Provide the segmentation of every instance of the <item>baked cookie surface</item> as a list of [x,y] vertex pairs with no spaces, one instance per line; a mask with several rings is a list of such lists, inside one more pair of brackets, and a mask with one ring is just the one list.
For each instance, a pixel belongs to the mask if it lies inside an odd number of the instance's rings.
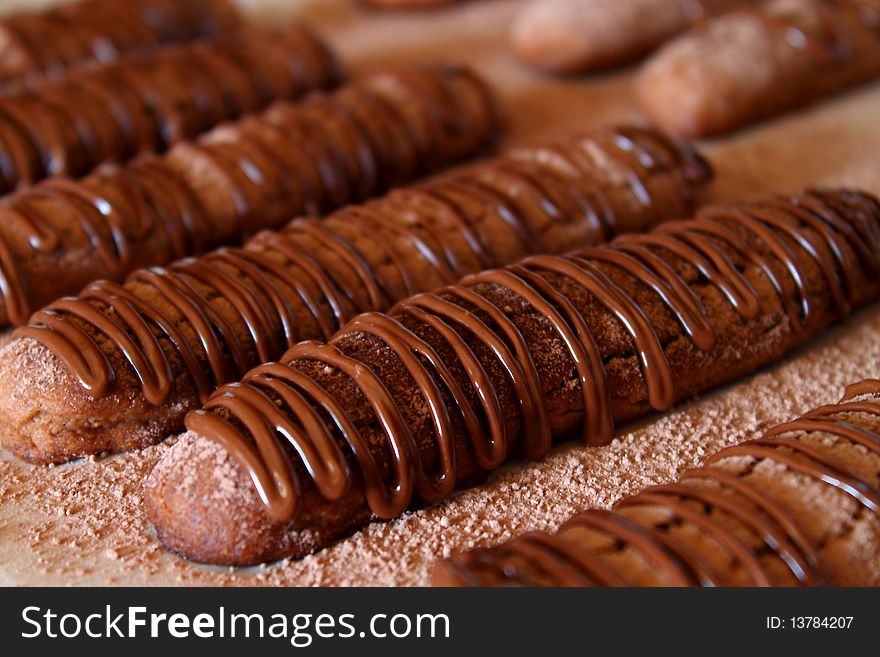
[[[442,505],[410,514],[393,522],[375,525],[303,561],[235,571],[192,565],[162,551],[142,511],[140,482],[169,443],[134,454],[50,469],[33,469],[7,459],[0,465],[0,583],[33,584],[63,581],[75,584],[389,585],[426,583],[434,560],[472,546],[492,545],[529,529],[549,529],[583,507],[608,507],[620,497],[648,485],[671,481],[718,449],[747,438],[749,433],[835,400],[845,383],[876,374],[880,363],[880,311],[872,307],[769,371],[644,423],[624,428],[612,446],[598,450],[570,442],[561,445],[541,464],[518,464],[495,475],[489,482]],[[428,28],[413,29],[425,19],[407,15],[368,14],[345,3],[316,0],[291,9],[289,2],[242,2],[258,16],[294,14],[325,30],[347,61],[391,63],[404,59],[427,61],[452,53],[493,77],[507,104],[516,103],[503,147],[638,116],[630,101],[630,72],[582,81],[544,80],[516,62],[506,49],[502,25],[522,3],[502,1],[466,3],[432,19]],[[874,84],[707,147],[717,171],[716,199],[730,200],[817,184],[863,187],[878,194],[877,173],[880,168],[880,136],[874,126],[880,87]],[[717,426],[727,427],[719,443]]]

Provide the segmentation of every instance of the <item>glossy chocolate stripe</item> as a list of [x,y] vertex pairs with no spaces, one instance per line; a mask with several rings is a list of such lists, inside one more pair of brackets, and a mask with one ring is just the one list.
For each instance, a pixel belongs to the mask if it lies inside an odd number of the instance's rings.
[[661,507],[669,511],[675,516],[692,524],[713,538],[717,544],[727,551],[730,558],[740,563],[747,572],[754,586],[769,586],[769,580],[763,571],[759,560],[739,537],[726,531],[717,524],[704,517],[703,514],[684,503],[687,500],[703,501],[729,512],[733,511],[733,507],[709,496],[700,495],[700,491],[672,485],[663,487],[652,488],[633,497],[625,498],[616,506],[621,509],[643,505]]
[[[6,157],[0,192],[10,192],[51,176],[82,177],[103,162],[122,162],[141,152],[161,152],[177,141],[193,137],[222,122],[265,108],[274,100],[296,98],[306,91],[330,87],[338,81],[338,64],[316,36],[303,27],[294,25],[280,30],[243,30],[214,40],[165,49],[139,57],[73,71],[68,77],[44,82],[0,99],[0,125],[6,137],[0,143]],[[264,67],[273,71],[287,67],[289,79],[261,93],[254,81]]]
[[[858,473],[817,449],[805,445],[794,439],[783,438],[755,440],[743,445],[732,447],[724,452],[724,456],[749,456],[776,461],[788,468],[802,473],[838,488],[852,497],[871,511],[880,514],[880,491],[873,490],[871,485]],[[712,464],[720,455],[715,455],[706,462]],[[791,451],[781,451],[778,447],[784,447]]]
[[[832,584],[817,541],[801,524],[787,502],[764,491],[749,481],[750,468],[733,472],[723,467],[731,457],[748,457],[758,464],[766,460],[800,473],[856,499],[865,508],[880,516],[880,488],[830,455],[830,449],[802,440],[806,437],[828,435],[846,444],[863,446],[869,453],[880,454],[880,434],[858,424],[858,413],[880,417],[880,380],[868,380],[849,386],[842,402],[817,408],[797,420],[773,427],[760,439],[722,450],[707,460],[705,467],[685,472],[676,484],[653,487],[619,502],[616,509],[642,507],[665,511],[706,533],[731,550],[730,556],[746,567],[752,584],[772,585],[774,581],[769,556],[781,560],[800,585],[817,586]],[[658,527],[642,525],[652,521],[630,519],[626,522],[639,524],[640,533],[607,532],[620,542],[610,553],[587,549],[571,529],[575,527],[615,526],[608,522],[609,512],[588,511],[574,517],[554,535],[540,534],[540,540],[548,549],[526,552],[518,548],[521,541],[535,542],[531,534],[493,548],[468,552],[444,563],[446,579],[467,585],[533,584],[567,585],[576,577],[589,578],[597,563],[607,563],[607,556],[628,548],[644,552],[647,541],[653,549],[671,549],[682,559],[674,544],[661,540],[666,534]],[[669,562],[660,566],[660,580],[682,576],[679,563]],[[736,526],[759,538],[767,551],[745,545]],[[734,525],[715,516],[720,513],[734,520]],[[569,550],[564,553],[552,548],[563,545]],[[625,578],[617,584],[633,583]]]
[[[136,272],[129,281],[152,287],[179,312],[198,338],[195,345],[175,337],[171,341],[204,401],[216,386],[239,377],[253,365],[277,358],[299,339],[327,337],[358,312],[383,309],[417,289],[412,269],[416,263],[401,256],[383,234],[388,230],[401,237],[443,281],[473,270],[461,251],[438,234],[429,219],[435,212],[462,237],[470,253],[480,263],[496,260],[488,251],[490,243],[473,225],[472,213],[457,204],[467,202],[498,208],[496,199],[508,208],[512,235],[519,240],[526,226],[538,224],[545,176],[559,186],[568,181],[578,209],[587,190],[594,189],[593,196],[605,194],[595,173],[587,174],[586,164],[574,165],[578,150],[588,145],[606,152],[616,150],[616,130],[585,136],[554,152],[578,174],[566,179],[554,163],[539,164],[538,147],[530,160],[527,150],[414,188],[394,191],[383,200],[344,209],[324,222],[300,218],[278,233],[264,232],[254,237],[244,249],[227,249],[150,273]],[[153,349],[152,329],[168,334],[166,327],[156,325],[157,308],[129,328],[132,339],[117,339],[115,301],[109,298],[98,315],[88,308],[93,301],[83,298],[35,315],[32,323],[17,334],[36,338],[56,352],[89,392],[98,398],[112,391],[114,375],[96,342],[86,337],[94,329],[131,356],[127,358],[141,381],[151,380],[151,373],[169,368],[168,355]],[[618,132],[630,135],[630,152],[646,152],[641,159],[628,153],[630,166],[648,166],[679,173],[684,179],[699,180],[701,163],[680,144],[622,129]],[[504,194],[499,186],[490,194],[472,194],[471,177],[491,178],[497,170],[524,172]],[[387,273],[371,267],[349,235],[362,235],[390,256]],[[248,331],[244,336],[218,325],[212,310],[218,296],[232,307]],[[318,244],[353,273],[355,286],[323,266],[303,244]],[[298,326],[292,302],[303,301],[321,332],[308,335]],[[149,393],[149,402],[156,404],[165,402],[173,390],[173,379]],[[514,197],[526,186],[539,200],[524,206]],[[530,239],[520,244],[524,253],[536,249],[535,243]],[[656,169],[638,168],[634,174],[651,176]],[[499,456],[494,451],[486,466],[496,467]],[[185,283],[192,278],[203,284],[198,289]],[[412,223],[409,218],[424,215],[424,221]],[[499,450],[507,443],[498,438]],[[580,221],[576,214],[565,220]]]
[[[380,416],[384,441],[393,454],[396,478],[367,493],[385,499],[395,496],[395,505],[371,509],[378,516],[398,515],[410,504],[401,491],[418,491],[423,500],[433,502],[447,494],[458,477],[454,455],[456,437],[447,416],[464,408],[490,426],[494,456],[519,454],[537,460],[548,452],[553,436],[539,368],[527,337],[513,318],[519,311],[494,301],[493,290],[503,290],[517,298],[560,339],[574,365],[583,397],[582,434],[587,443],[602,444],[611,439],[614,423],[609,396],[608,375],[587,317],[581,316],[562,291],[568,286],[585,292],[619,321],[631,341],[652,406],[661,411],[678,399],[673,372],[654,321],[616,274],[648,289],[676,319],[695,348],[706,351],[716,346],[716,327],[674,260],[679,257],[698,268],[704,277],[697,282],[715,287],[745,319],[761,311],[744,271],[733,265],[733,259],[752,264],[771,279],[795,331],[814,322],[814,312],[799,263],[810,259],[826,284],[833,306],[842,317],[850,308],[846,269],[860,266],[857,258],[843,258],[843,253],[858,252],[855,242],[871,232],[880,218],[878,201],[865,193],[811,191],[801,196],[704,210],[692,221],[661,225],[651,234],[618,237],[609,246],[588,248],[567,256],[532,256],[508,267],[465,277],[459,284],[408,299],[391,310],[386,324],[370,315],[347,326],[329,342],[331,346],[345,336],[368,333],[386,344],[404,365],[432,415],[435,429],[430,450],[438,456],[437,473],[424,473],[424,458],[403,418],[406,408],[396,405],[383,381],[373,373],[361,372],[335,349],[293,346],[281,363],[295,369],[314,359],[330,373],[339,361],[362,396]],[[226,420],[205,422],[211,412],[199,411],[187,417],[188,429],[222,443],[266,490],[281,482],[284,491],[292,493],[301,487],[293,465],[274,471],[250,469],[261,451],[248,437],[251,429],[238,411],[251,377],[265,374],[257,367],[237,387],[220,390],[211,400],[211,409],[223,408]],[[390,328],[408,317],[432,327],[452,349],[480,397],[480,408],[470,409],[465,386],[450,390],[451,399],[445,403],[435,382],[449,378],[426,353],[424,338]],[[482,347],[504,374],[518,408],[518,436],[499,431],[507,422],[496,399],[485,397],[491,383],[469,344]],[[823,473],[870,501],[873,497],[851,474],[826,462]],[[462,437],[484,466],[496,462],[486,457],[485,435],[469,423]],[[732,537],[719,536],[750,571],[755,584],[767,584],[758,566]],[[268,505],[267,512],[277,521],[291,520],[298,503],[285,499],[284,504]],[[280,425],[298,413],[281,404],[267,409],[269,425]],[[349,444],[366,445],[366,436],[350,427],[341,436]],[[292,436],[295,444],[319,440],[304,429]],[[328,393],[322,382],[312,378],[305,391]],[[872,272],[880,261],[880,252],[865,267]],[[802,466],[781,453],[779,457],[791,467]],[[852,208],[842,217],[844,197]],[[329,429],[319,431],[321,441],[329,438]],[[376,471],[364,479],[379,481]],[[820,209],[805,212],[804,203]],[[852,230],[834,229],[847,223]],[[700,577],[713,579],[701,568]],[[775,277],[783,271],[789,280]]]
[[845,15],[852,17],[856,23],[869,29],[877,29],[876,8],[869,3],[856,0],[809,0],[806,4],[812,6],[814,15],[818,20],[818,28],[808,29],[800,25],[789,16],[772,13],[772,8],[744,8],[733,13],[749,17],[759,22],[767,29],[777,34],[792,48],[806,51],[818,61],[826,65],[835,65],[853,56],[853,36],[850,29],[841,24]]
[[[679,480],[683,482],[691,480],[709,480],[718,484],[721,488],[735,491],[755,506],[760,513],[740,516],[741,521],[764,540],[765,544],[778,551],[781,558],[787,563],[795,577],[803,584],[821,586],[827,583],[822,562],[817,549],[810,540],[789,511],[777,503],[767,494],[743,479],[719,469],[704,468],[686,471]],[[714,499],[723,499],[718,495],[714,495]],[[777,545],[771,545],[771,541],[775,541]]]
[[14,46],[9,61],[0,66],[0,85],[17,85],[38,83],[46,77],[58,77],[70,71],[96,64],[111,62],[129,54],[143,54],[160,46],[215,37],[235,29],[241,24],[240,16],[231,3],[215,0],[178,0],[174,2],[150,0],[132,0],[123,4],[115,0],[82,0],[60,4],[53,7],[23,8],[4,17],[0,23],[6,41]]
[[[66,246],[81,231],[115,281],[131,270],[129,256],[141,244],[167,238],[174,250],[167,255],[171,260],[253,233],[255,228],[278,225],[305,211],[320,211],[358,198],[363,192],[378,193],[390,180],[372,176],[377,186],[367,191],[353,167],[363,167],[366,172],[389,169],[394,175],[410,177],[479,149],[491,137],[491,120],[476,115],[492,112],[488,91],[480,80],[457,68],[443,68],[374,74],[328,97],[313,96],[297,105],[276,105],[262,115],[213,131],[197,142],[181,145],[170,154],[207,168],[233,202],[234,216],[215,216],[220,211],[201,206],[177,169],[176,160],[153,156],[80,182],[50,181],[12,197],[2,209],[6,220],[28,243],[28,247],[14,247],[11,241],[0,240],[0,281],[9,321],[21,324],[27,314],[29,282],[23,269],[30,252],[46,258],[64,258]],[[397,100],[383,99],[386,104],[443,105],[442,113],[454,138],[446,141],[439,126],[431,124],[430,114],[411,118],[424,123],[426,146],[418,148],[418,159],[408,171],[394,171],[395,163],[386,161],[385,146],[363,156],[372,124],[363,124],[348,107],[362,101],[367,104],[381,96],[394,96]],[[35,200],[59,205],[72,226],[42,207],[35,207]],[[434,96],[417,96],[423,78],[433,79]],[[268,187],[279,197],[267,208],[264,196]],[[312,175],[315,160],[331,158]],[[337,126],[326,130],[314,128],[317,124]],[[370,280],[361,267],[362,281]],[[370,308],[366,301],[356,309]],[[309,230],[306,223],[297,230]]]

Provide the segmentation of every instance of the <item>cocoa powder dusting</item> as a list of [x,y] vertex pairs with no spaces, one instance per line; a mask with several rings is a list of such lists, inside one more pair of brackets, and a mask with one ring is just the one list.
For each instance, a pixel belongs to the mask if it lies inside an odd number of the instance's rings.
[[[572,441],[558,446],[543,463],[514,463],[493,475],[485,484],[461,493],[441,505],[408,513],[392,522],[374,523],[351,537],[305,559],[234,570],[193,565],[165,551],[157,541],[142,509],[141,482],[172,441],[136,453],[88,460],[53,468],[29,466],[0,457],[0,585],[245,585],[249,586],[382,585],[427,585],[429,569],[437,559],[471,547],[492,545],[527,530],[554,528],[574,512],[591,507],[608,507],[622,496],[649,485],[671,481],[683,470],[700,463],[713,452],[751,437],[759,429],[793,417],[817,405],[838,400],[845,384],[880,373],[880,308],[875,307],[856,316],[779,365],[748,380],[623,429],[609,447],[589,448]],[[295,13],[324,33],[348,63],[438,60],[451,53],[489,75],[500,91],[503,107],[517,108],[509,118],[507,144],[527,143],[568,131],[632,119],[631,71],[591,80],[543,80],[515,62],[503,43],[507,20],[522,3],[514,0],[467,4],[439,13],[431,22],[410,15],[363,14],[356,4],[309,0],[295,6],[283,0],[247,0],[240,3],[258,18],[273,19]],[[874,85],[709,146],[707,152],[719,174],[712,200],[725,201],[818,184],[858,185],[879,193],[880,137],[873,118],[880,86]],[[185,437],[183,447],[192,457],[214,459],[218,474],[236,466],[218,449]],[[237,493],[232,483],[217,488],[213,502],[222,504]]]
[[[817,405],[837,400],[845,384],[880,372],[880,307],[857,316],[784,363],[751,379],[675,409],[672,413],[623,428],[619,438],[606,448],[589,448],[572,441],[558,446],[545,462],[517,463],[498,472],[482,486],[460,493],[444,504],[411,512],[392,522],[376,523],[329,548],[304,559],[235,570],[201,566],[186,562],[160,548],[142,509],[141,480],[174,440],[138,453],[102,458],[51,468],[26,466],[8,459],[0,462],[0,584],[213,585],[274,586],[425,585],[430,567],[438,558],[472,547],[492,545],[532,529],[553,529],[579,509],[608,506],[621,497],[652,484],[673,481],[684,469],[699,464],[712,453],[753,436],[758,429],[795,416]],[[213,459],[221,481],[232,481],[233,461],[212,443],[185,436],[181,447],[191,459]],[[231,485],[218,487],[211,502],[221,505],[238,491]]]

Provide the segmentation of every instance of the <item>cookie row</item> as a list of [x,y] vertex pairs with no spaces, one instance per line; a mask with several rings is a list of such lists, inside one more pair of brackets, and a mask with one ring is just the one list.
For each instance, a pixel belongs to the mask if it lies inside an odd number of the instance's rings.
[[641,109],[653,122],[667,130],[688,137],[716,136],[805,104],[880,75],[880,0],[628,0],[620,3],[601,0],[535,0],[513,23],[511,40],[514,48],[524,60],[547,70],[568,73],[612,67],[637,58],[669,41],[652,56],[637,77],[636,94]]
[[756,4],[756,0],[532,0],[517,16],[511,26],[510,39],[513,50],[524,61],[540,69],[557,73],[576,73],[610,68],[631,62],[647,54],[678,34],[714,16],[730,10]]
[[801,105],[880,75],[880,0],[771,0],[752,10],[729,13],[670,43],[649,61],[637,80],[637,94],[642,110],[656,123],[679,134],[696,137],[721,134]]
[[573,517],[554,534],[534,532],[489,549],[473,550],[441,563],[434,572],[437,585],[500,586],[880,586],[880,393],[880,380],[867,380],[849,387],[841,403],[816,408],[799,419],[771,428],[761,438],[722,450],[709,458],[704,467],[685,472],[676,483],[649,488],[618,503],[613,511],[590,510]]
[[473,154],[486,145],[495,129],[494,107],[485,84],[468,70],[450,67],[383,71],[347,85],[331,95],[313,94],[300,103],[278,102],[261,114],[214,129],[193,142],[180,142],[163,156],[145,155],[119,167],[105,168],[78,182],[54,178],[7,197],[0,206],[0,324],[23,324],[32,311],[101,277],[118,281],[137,268],[156,265],[239,241],[261,229],[279,226],[301,213],[314,214],[365,198],[433,169]]
[[863,192],[814,190],[792,197],[704,209],[693,221],[666,222],[650,233],[624,235],[607,246],[584,249],[567,256],[536,255],[505,268],[466,277],[461,283],[401,301],[388,314],[368,313],[354,319],[328,342],[302,342],[277,362],[255,368],[237,384],[223,387],[185,421],[189,431],[163,456],[145,484],[147,510],[163,544],[189,558],[210,563],[243,564],[310,553],[378,518],[394,518],[416,503],[439,503],[457,487],[475,482],[512,457],[542,458],[555,440],[578,432],[591,445],[608,443],[615,425],[747,374],[778,359],[841,316],[880,296],[880,201]]
[[51,176],[81,177],[103,162],[120,162],[146,151],[161,152],[175,142],[193,137],[220,123],[264,108],[277,99],[293,99],[313,89],[329,88],[338,82],[339,72],[336,60],[314,33],[297,25],[279,30],[244,29],[207,41],[161,49],[149,54],[109,64],[76,70],[61,79],[47,81],[0,99],[0,195]]
[[238,379],[255,365],[277,359],[298,340],[328,338],[359,312],[384,310],[406,296],[451,283],[466,274],[512,262],[530,253],[562,252],[576,245],[595,244],[619,232],[639,230],[691,211],[697,191],[711,176],[708,166],[690,147],[649,129],[620,128],[600,131],[513,152],[413,188],[395,190],[383,199],[338,211],[322,221],[299,218],[279,232],[262,232],[240,249],[225,249],[163,268],[133,273],[124,285],[102,282],[88,286],[78,298],[60,300],[32,317],[0,359],[0,423],[5,447],[28,460],[43,462],[142,447],[183,429],[185,411],[199,407],[219,385]]
[[126,0],[79,0],[63,3],[42,12],[15,12],[0,21],[0,87],[14,83],[26,83],[45,76],[59,77],[72,67],[91,62],[110,62],[125,54],[168,43],[179,42],[211,36],[233,29],[242,23],[238,12],[229,0]]

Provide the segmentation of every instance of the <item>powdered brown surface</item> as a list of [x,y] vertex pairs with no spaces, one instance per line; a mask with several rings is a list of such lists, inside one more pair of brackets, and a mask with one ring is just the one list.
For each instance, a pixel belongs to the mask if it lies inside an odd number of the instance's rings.
[[[409,514],[393,522],[376,523],[348,539],[303,560],[235,571],[191,565],[165,552],[156,542],[142,509],[140,483],[168,444],[133,454],[51,468],[32,468],[7,459],[0,461],[0,584],[225,585],[425,585],[431,564],[439,557],[477,545],[490,545],[527,530],[553,528],[578,509],[609,506],[620,497],[648,485],[668,481],[722,447],[747,439],[756,429],[797,415],[814,406],[836,400],[846,382],[880,374],[880,307],[858,315],[770,371],[659,416],[624,428],[610,448],[587,448],[572,442],[558,446],[545,462],[513,465],[495,474],[486,484],[462,493],[442,505]],[[479,1],[431,13],[389,14],[368,11],[347,0],[247,0],[242,3],[257,20],[277,20],[289,15],[310,20],[339,50],[351,69],[391,62],[454,59],[474,64],[500,91],[509,121],[505,144],[521,144],[569,130],[638,118],[631,100],[632,69],[611,75],[561,81],[537,76],[517,62],[505,48],[506,24],[521,2],[505,0]],[[875,84],[705,147],[718,173],[714,200],[731,200],[815,184],[859,186],[880,194],[880,134],[876,122],[880,84]]]

